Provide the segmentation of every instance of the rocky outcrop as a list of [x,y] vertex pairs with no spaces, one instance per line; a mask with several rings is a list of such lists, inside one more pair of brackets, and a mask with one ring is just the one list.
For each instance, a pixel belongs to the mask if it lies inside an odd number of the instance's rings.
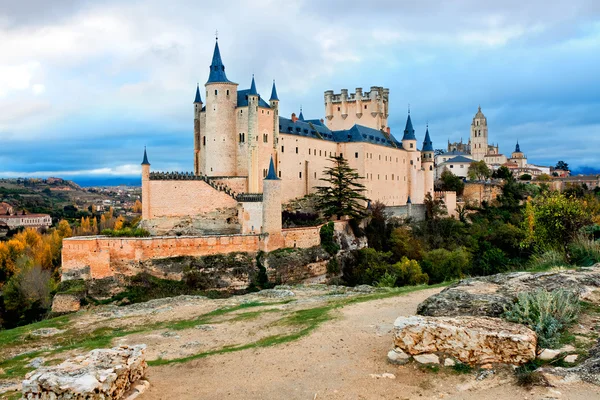
[[394,343],[396,352],[400,350],[423,363],[430,363],[436,360],[452,358],[469,365],[481,365],[495,363],[520,365],[536,358],[536,352],[537,338],[535,332],[522,325],[507,322],[497,318],[481,317],[462,317],[450,318],[411,316],[396,318],[394,332]]
[[427,316],[480,316],[499,317],[515,300],[519,292],[530,291],[540,288],[550,291],[561,288],[577,292],[582,299],[598,296],[600,288],[600,263],[592,267],[566,271],[536,273],[520,272],[465,279],[448,287],[441,292],[429,298],[418,306],[417,314]]
[[[589,352],[587,359],[580,364],[576,366],[568,368],[562,367],[546,367],[538,369],[537,372],[541,372],[549,384],[557,386],[562,384],[566,384],[579,381],[583,381],[595,384],[600,386],[600,340],[599,338],[596,344]],[[575,362],[577,359],[576,355],[571,355],[564,358],[564,361],[568,363]]]
[[67,360],[57,366],[41,367],[28,374],[22,384],[23,399],[49,399],[92,400],[109,399],[114,400],[123,398],[133,385],[144,377],[147,367],[145,356],[145,345],[137,345],[135,346],[122,346],[111,349],[99,349],[93,350],[86,355]]
[[53,299],[51,311],[56,314],[61,314],[74,312],[78,311],[81,307],[81,300],[79,296],[71,294],[62,294],[58,293]]

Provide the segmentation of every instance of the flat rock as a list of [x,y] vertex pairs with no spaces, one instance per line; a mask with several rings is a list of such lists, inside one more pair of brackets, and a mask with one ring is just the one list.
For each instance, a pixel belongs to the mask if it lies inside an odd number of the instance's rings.
[[571,354],[573,355],[569,355],[564,358],[564,361],[568,363],[573,363],[577,360],[578,356],[577,354]]
[[387,357],[388,355],[388,361],[393,364],[402,365],[407,363],[410,361],[411,357],[400,349],[389,350]]
[[551,360],[557,357],[561,352],[560,350],[552,349],[543,349],[539,355],[538,354],[538,359],[546,361]]
[[537,339],[535,332],[522,325],[511,323],[497,318],[481,317],[458,317],[454,318],[412,316],[397,318],[394,325],[394,346],[400,349],[417,360],[417,355],[430,354],[443,354],[468,365],[480,365],[492,363],[513,364],[519,365],[535,359]]
[[35,336],[44,337],[55,336],[53,335],[59,334],[65,332],[65,330],[63,330],[55,328],[41,328],[31,332],[31,335]]
[[417,354],[419,355],[414,355],[413,358],[418,362],[422,364],[439,364],[440,362],[439,357],[435,354]]
[[448,367],[452,367],[456,365],[456,362],[451,358],[446,358],[444,361],[444,366]]
[[417,314],[427,316],[483,316],[498,317],[503,314],[505,309],[510,307],[516,299],[518,293],[542,288],[550,291],[558,289],[566,289],[579,293],[581,298],[588,298],[594,293],[599,293],[600,285],[600,263],[592,267],[554,272],[531,273],[527,272],[504,273],[491,276],[465,279],[444,289],[439,293],[430,297],[418,306]]

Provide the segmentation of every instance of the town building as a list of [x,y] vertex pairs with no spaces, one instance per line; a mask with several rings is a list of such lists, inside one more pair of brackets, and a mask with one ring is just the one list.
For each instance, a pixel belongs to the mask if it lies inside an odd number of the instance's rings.
[[52,220],[50,216],[46,214],[22,214],[20,215],[0,215],[0,222],[4,222],[8,227],[10,229],[15,229],[20,227],[41,229],[39,228],[49,228],[52,224]]
[[[427,193],[433,195],[434,169],[434,151],[428,128],[425,132],[422,150],[418,149],[415,131],[409,112],[401,141],[396,139],[387,124],[389,113],[389,89],[375,85],[366,93],[359,87],[350,96],[346,88],[337,94],[330,90],[324,92],[325,118],[305,119],[302,110],[288,118],[279,115],[279,98],[274,80],[268,101],[259,94],[254,75],[250,81],[250,89],[243,89],[228,79],[217,41],[215,46],[208,78],[203,90],[197,85],[194,102],[194,146],[193,169],[192,173],[171,173],[151,172],[146,150],[144,154],[142,178],[142,223],[154,233],[172,233],[174,229],[188,233],[210,234],[215,233],[249,233],[267,230],[263,217],[273,210],[281,211],[281,203],[314,193],[316,186],[323,185],[322,177],[325,169],[333,164],[330,157],[343,156],[362,178],[366,196],[373,201],[380,201],[390,207],[406,207],[409,197],[414,204],[422,204]],[[265,186],[274,174],[281,188],[267,196]]]

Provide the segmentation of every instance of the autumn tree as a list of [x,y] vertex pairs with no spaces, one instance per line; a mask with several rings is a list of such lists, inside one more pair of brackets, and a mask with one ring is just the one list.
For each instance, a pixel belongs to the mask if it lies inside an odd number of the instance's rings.
[[136,200],[132,211],[135,213],[142,213],[142,204],[140,200],[138,200],[140,199]]
[[326,218],[348,216],[352,218],[360,219],[366,216],[365,204],[369,201],[363,194],[365,190],[365,186],[358,181],[364,179],[353,169],[349,165],[346,159],[341,156],[330,157],[330,161],[333,162],[333,166],[326,168],[323,173],[324,177],[319,179],[329,185],[321,186],[316,187],[317,208],[323,213]]

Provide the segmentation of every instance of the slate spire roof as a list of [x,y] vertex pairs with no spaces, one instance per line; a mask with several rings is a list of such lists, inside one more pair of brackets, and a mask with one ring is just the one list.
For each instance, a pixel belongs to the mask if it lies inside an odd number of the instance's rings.
[[146,146],[144,149],[144,153],[143,160],[141,164],[142,165],[150,165],[149,161],[148,160],[146,149]]
[[227,78],[225,72],[225,67],[222,61],[218,44],[218,40],[215,45],[213,56],[212,63],[210,67],[210,72],[209,77],[207,83],[230,82]]
[[276,174],[274,166],[273,157],[271,156],[269,168],[267,176],[266,175],[265,180],[279,180],[279,179]]
[[518,140],[515,148],[515,152],[521,152],[519,142],[518,144]]
[[254,76],[254,73],[252,76],[252,80],[250,89],[248,93],[246,94],[251,95],[258,95],[258,93],[256,87]]
[[273,82],[273,83],[271,95],[269,100],[272,101],[279,101],[276,88],[275,81],[274,79]]
[[428,128],[427,126],[425,137],[424,139],[422,151],[429,151],[433,152],[434,151],[431,139],[429,133]]
[[415,131],[412,124],[411,118],[409,112],[404,133],[402,140],[416,140]]
[[303,121],[305,120],[302,112],[302,107],[300,107],[300,112],[298,118],[298,120]]
[[199,87],[199,83],[197,86],[197,90],[196,91],[194,103],[202,103]]

